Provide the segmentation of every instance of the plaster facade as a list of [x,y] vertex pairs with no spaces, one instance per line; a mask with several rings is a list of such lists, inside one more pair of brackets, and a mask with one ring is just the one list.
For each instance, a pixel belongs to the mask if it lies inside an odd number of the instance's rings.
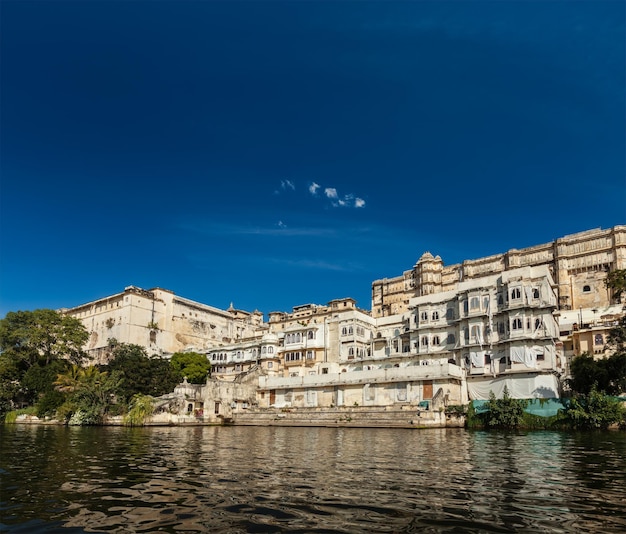
[[399,276],[376,280],[372,284],[372,317],[393,315],[407,311],[411,298],[455,289],[460,283],[469,279],[476,279],[525,266],[547,265],[557,285],[558,308],[564,310],[574,310],[580,307],[589,308],[610,305],[614,300],[605,286],[606,271],[626,268],[626,226],[622,225],[606,229],[595,229],[565,236],[552,242],[521,249],[512,249],[505,253],[462,262],[454,265],[444,266],[442,258],[425,252],[412,269],[405,271]]
[[72,308],[60,310],[65,314],[79,319],[90,334],[85,350],[95,363],[106,363],[110,357],[110,340],[114,339],[119,342],[139,345],[145,348],[149,355],[168,356],[178,351],[191,350],[205,350],[210,347],[223,345],[250,336],[263,321],[261,312],[246,312],[232,308],[222,310],[181,297],[166,289],[156,288],[146,290],[130,285],[123,292]]

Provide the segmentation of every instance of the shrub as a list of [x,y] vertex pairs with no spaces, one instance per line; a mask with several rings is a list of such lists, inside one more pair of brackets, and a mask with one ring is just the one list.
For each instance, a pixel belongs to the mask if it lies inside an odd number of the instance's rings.
[[488,411],[483,415],[486,426],[493,428],[502,428],[511,429],[520,427],[524,419],[524,410],[527,405],[527,401],[519,399],[515,399],[511,398],[507,387],[505,386],[502,399],[496,399],[495,394],[491,390],[489,399],[486,405]]
[[623,424],[625,416],[625,410],[620,401],[616,399],[609,397],[598,391],[594,385],[588,395],[582,395],[572,398],[564,413],[565,419],[568,424],[575,429],[606,429],[615,424]]

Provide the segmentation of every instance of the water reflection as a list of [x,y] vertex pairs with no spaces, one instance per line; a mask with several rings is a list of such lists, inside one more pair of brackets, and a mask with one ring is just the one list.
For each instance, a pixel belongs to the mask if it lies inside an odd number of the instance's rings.
[[459,429],[438,430],[218,427],[154,428],[145,429],[6,426],[1,431],[1,481],[0,530],[11,532],[150,532],[531,532],[626,532],[623,485],[626,468],[626,436],[622,433],[573,434],[549,432],[518,433],[470,432]]

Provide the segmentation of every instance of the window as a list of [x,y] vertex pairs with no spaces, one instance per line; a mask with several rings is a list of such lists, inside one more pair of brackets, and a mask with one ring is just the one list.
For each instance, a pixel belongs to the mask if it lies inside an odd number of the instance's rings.
[[347,335],[347,329],[348,328],[344,327],[342,329],[342,334],[343,336]]
[[594,344],[597,345],[603,345],[604,343],[603,335],[601,334],[595,334],[594,339]]
[[523,326],[522,323],[522,319],[520,318],[514,318],[511,323],[511,326],[512,330],[521,330]]
[[463,310],[466,315],[468,313],[469,305],[467,300],[463,300],[465,301],[462,301]]
[[447,344],[454,344],[455,342],[455,336],[453,333],[449,333],[447,336]]
[[312,329],[311,331],[308,331],[307,335],[308,339],[314,339],[315,333]]
[[322,368],[322,374],[328,374],[329,369],[327,368]]
[[267,365],[268,369],[269,369],[273,368],[273,362],[269,361],[268,363],[267,361]]
[[267,347],[263,346],[265,347],[262,347],[262,354],[266,354],[267,350]]
[[268,347],[268,353],[272,354],[274,351],[273,347],[269,346],[271,347]]
[[421,345],[424,346],[428,346],[428,337],[426,336],[422,336],[421,341]]
[[450,308],[446,310],[446,319],[450,320],[454,319],[454,310],[451,308]]
[[537,361],[543,361],[545,360],[545,356],[544,352],[541,352],[537,354]]
[[476,310],[480,308],[480,299],[477,297],[472,297],[470,300],[470,309],[472,310]]
[[535,327],[534,325],[535,330],[537,330],[541,327],[543,322],[541,318],[536,318],[535,321]]
[[540,297],[540,292],[538,288],[534,288],[533,287],[532,292],[533,299],[539,299]]
[[354,356],[354,348],[352,347],[351,346],[348,350],[348,356],[349,358],[353,358]]
[[440,344],[440,339],[438,335],[434,335],[436,336],[433,336],[433,345],[435,346],[439,346]]
[[313,359],[313,351],[309,350],[306,354],[306,359],[309,360]]
[[348,329],[348,333],[349,335],[353,334],[353,328],[351,325]]
[[424,311],[422,311],[420,316],[422,321],[428,321],[428,312]]
[[521,289],[518,287],[511,289],[511,299],[514,300],[521,299]]
[[591,289],[589,285],[585,285],[583,288],[583,292],[586,293],[590,292],[591,290]]
[[490,365],[491,361],[491,355],[489,354],[485,354],[484,357],[484,365],[486,366]]
[[471,336],[475,341],[482,342],[481,328],[480,325],[474,325],[472,326],[471,327]]
[[432,314],[432,320],[435,321],[439,319],[439,313],[438,311],[434,311]]

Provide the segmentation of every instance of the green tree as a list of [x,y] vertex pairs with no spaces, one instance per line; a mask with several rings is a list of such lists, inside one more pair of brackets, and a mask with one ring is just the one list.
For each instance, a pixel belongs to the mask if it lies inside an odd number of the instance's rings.
[[175,372],[181,379],[186,377],[189,382],[195,384],[201,384],[205,383],[208,376],[210,376],[211,365],[206,355],[193,352],[178,352],[173,354],[170,363]]
[[576,357],[572,360],[570,367],[571,377],[568,382],[572,390],[577,394],[588,395],[594,388],[598,391],[611,395],[617,395],[626,392],[626,352],[617,352],[606,358],[594,359],[594,357],[588,354],[584,354]]
[[620,270],[615,270],[608,273],[605,282],[606,287],[613,290],[613,299],[619,299],[622,293],[626,291],[626,269],[622,269]]
[[626,316],[622,316],[618,324],[609,330],[608,339],[607,341],[610,346],[612,346],[617,353],[626,353]]
[[54,360],[48,365],[39,363],[32,366],[27,370],[21,382],[23,390],[28,399],[29,403],[34,403],[36,407],[38,416],[53,415],[57,407],[61,405],[65,399],[65,394],[57,389],[55,383],[59,375],[67,372],[71,365],[67,360]]
[[40,362],[48,364],[54,359],[65,358],[77,363],[85,357],[82,348],[88,338],[88,333],[80,321],[74,318],[49,309],[39,309],[32,311],[9,312],[0,322],[0,351],[8,354],[17,362],[28,367]]
[[572,427],[576,429],[606,429],[615,424],[624,422],[625,412],[621,402],[604,394],[593,387],[588,394],[579,396],[572,398],[564,413],[566,422]]
[[95,366],[80,368],[75,365],[64,374],[59,375],[56,381],[57,388],[68,394],[66,402],[59,409],[60,414],[66,418],[70,424],[85,425],[97,425],[102,423],[110,407],[113,403],[122,381],[121,373],[117,372],[102,371]]
[[484,414],[486,426],[494,428],[500,428],[511,429],[518,428],[522,423],[524,416],[524,410],[527,405],[527,401],[520,399],[511,398],[507,387],[505,385],[503,393],[503,397],[497,400],[492,390],[486,405],[488,411]]
[[127,426],[144,426],[147,418],[151,416],[154,412],[154,398],[147,395],[136,394],[132,398],[129,404],[129,409],[124,419],[124,424]]
[[150,395],[155,397],[171,392],[179,382],[179,378],[172,369],[168,361],[159,357],[148,357],[145,349],[140,345],[118,343],[113,350],[113,359],[106,368],[111,371],[118,371],[124,378],[118,392],[121,402],[128,403],[135,394]]
[[571,389],[576,393],[587,395],[594,387],[601,391],[606,391],[609,383],[609,378],[606,367],[603,360],[595,360],[594,357],[588,354],[583,354],[573,358],[570,367],[571,378],[567,381]]
[[8,410],[35,401],[42,392],[35,376],[27,378],[27,384],[21,383],[29,369],[40,367],[34,371],[35,375],[53,361],[69,359],[76,362],[83,358],[82,347],[89,336],[79,320],[48,309],[40,309],[33,311],[9,312],[0,322],[0,417]]

